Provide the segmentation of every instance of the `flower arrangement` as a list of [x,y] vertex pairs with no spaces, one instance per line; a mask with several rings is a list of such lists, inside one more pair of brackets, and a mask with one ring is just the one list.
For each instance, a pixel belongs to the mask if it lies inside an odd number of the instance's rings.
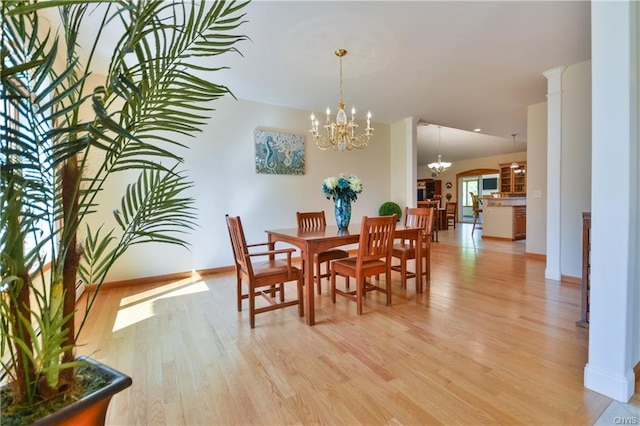
[[342,174],[337,177],[329,177],[324,180],[322,187],[323,192],[327,199],[331,199],[334,201],[339,198],[345,198],[351,201],[357,201],[357,195],[361,193],[363,189],[362,181],[357,176],[353,175],[346,177]]
[[433,197],[434,200],[439,200],[443,197],[439,194],[434,194]]

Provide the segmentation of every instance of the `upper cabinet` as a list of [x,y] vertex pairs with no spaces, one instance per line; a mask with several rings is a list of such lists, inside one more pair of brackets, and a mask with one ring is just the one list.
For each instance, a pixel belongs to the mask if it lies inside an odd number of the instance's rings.
[[526,195],[526,162],[519,162],[519,168],[511,168],[511,163],[500,164],[500,192]]

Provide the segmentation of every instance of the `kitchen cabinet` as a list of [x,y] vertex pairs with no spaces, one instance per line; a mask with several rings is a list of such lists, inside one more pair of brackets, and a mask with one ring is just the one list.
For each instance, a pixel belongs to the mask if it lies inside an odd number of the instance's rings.
[[513,239],[515,240],[526,239],[526,206],[520,206],[514,207],[513,216]]
[[520,167],[511,169],[511,163],[500,164],[500,192],[504,193],[525,194],[526,192],[526,162],[518,162],[519,166]]

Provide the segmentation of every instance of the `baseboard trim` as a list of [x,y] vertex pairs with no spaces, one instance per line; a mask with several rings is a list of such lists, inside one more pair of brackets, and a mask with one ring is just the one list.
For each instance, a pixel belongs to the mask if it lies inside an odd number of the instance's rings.
[[[168,281],[174,281],[192,277],[195,275],[203,276],[234,271],[235,267],[233,266],[226,266],[222,267],[204,269],[193,272],[184,272],[137,278],[117,281],[105,282],[102,286],[103,289],[108,288],[116,288],[130,286],[151,284],[158,283],[164,283]],[[96,284],[89,286],[92,288],[96,288]]]
[[526,252],[525,255],[525,257],[532,259],[546,261],[546,254],[542,254],[530,252]]
[[581,285],[582,283],[582,281],[581,277],[570,276],[566,275],[561,275],[561,282],[569,283],[572,284],[576,284]]
[[[192,271],[137,278],[117,281],[105,282],[102,286],[103,289],[108,288],[113,288],[160,283],[165,283],[169,281],[175,281],[193,277],[195,275],[204,276],[222,273],[234,272],[236,266],[229,266],[203,269],[192,272]],[[354,256],[358,253],[356,249],[347,250],[350,256]],[[300,257],[292,257],[292,261],[295,262],[300,263],[301,259]],[[96,285],[94,284],[87,287],[95,289]]]

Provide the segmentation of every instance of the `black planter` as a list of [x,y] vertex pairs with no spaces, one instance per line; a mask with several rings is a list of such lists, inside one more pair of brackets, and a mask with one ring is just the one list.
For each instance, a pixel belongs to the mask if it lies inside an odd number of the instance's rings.
[[78,360],[84,361],[112,377],[111,382],[103,388],[41,419],[34,423],[36,425],[104,425],[109,402],[114,395],[132,385],[132,379],[128,376],[88,357],[80,356]]

